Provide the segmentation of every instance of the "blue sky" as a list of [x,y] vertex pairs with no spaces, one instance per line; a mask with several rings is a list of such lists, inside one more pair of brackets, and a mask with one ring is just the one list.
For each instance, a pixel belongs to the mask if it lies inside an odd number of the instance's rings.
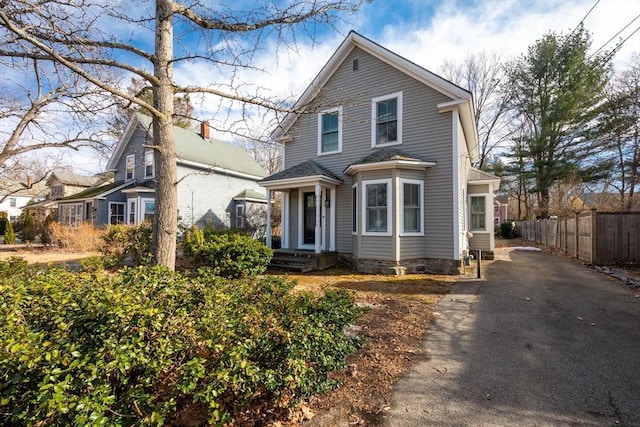
[[[341,15],[334,27],[322,27],[317,29],[315,41],[298,31],[295,45],[279,46],[271,39],[266,40],[255,54],[254,63],[265,72],[242,70],[236,76],[240,81],[247,82],[266,95],[297,98],[332,54],[349,31],[353,29],[381,45],[438,74],[445,61],[459,61],[469,54],[483,51],[499,53],[505,61],[525,53],[528,47],[549,31],[569,33],[595,5],[583,23],[593,36],[593,48],[612,48],[620,38],[625,38],[640,27],[640,0],[544,0],[532,1],[510,0],[374,0],[352,15]],[[224,82],[230,75],[223,70],[212,69],[210,65],[185,63],[176,64],[176,80],[183,84],[207,85]],[[615,68],[624,68],[634,52],[640,52],[640,30],[625,43],[614,61]],[[153,32],[139,29],[135,32],[126,26],[109,25],[109,30],[134,39],[141,45],[148,45],[153,42]],[[206,119],[214,116],[219,109],[219,103],[209,97],[203,104],[198,104],[197,118]],[[86,155],[79,161],[74,157],[73,162],[87,172],[97,171],[103,166],[94,156]],[[153,6],[153,2],[130,3],[124,0],[123,5],[132,16],[143,13]],[[259,120],[249,125],[258,132],[269,133],[270,120]],[[613,41],[608,40],[637,16],[633,23]],[[251,1],[237,3],[231,0],[233,7],[257,4]],[[219,139],[230,140],[229,134],[218,134]],[[182,42],[191,42],[187,36]]]

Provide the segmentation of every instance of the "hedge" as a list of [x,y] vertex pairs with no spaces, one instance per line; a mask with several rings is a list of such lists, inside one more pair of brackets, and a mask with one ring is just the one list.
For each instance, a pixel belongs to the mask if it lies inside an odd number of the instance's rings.
[[[125,268],[116,274],[106,275],[95,271],[74,273],[56,269],[32,271],[17,267],[18,274],[1,276],[0,281],[0,315],[4,320],[0,332],[0,425],[151,425],[180,424],[184,413],[196,413],[200,423],[227,424],[248,408],[266,404],[270,408],[282,408],[335,385],[328,374],[345,366],[345,357],[357,347],[358,341],[344,336],[344,326],[355,321],[360,314],[351,294],[341,290],[329,291],[323,296],[292,292],[293,285],[282,278],[270,277],[229,280],[212,276],[207,269],[185,274],[175,273],[161,267]],[[14,259],[0,266],[0,271],[7,272],[10,262],[23,266]]]

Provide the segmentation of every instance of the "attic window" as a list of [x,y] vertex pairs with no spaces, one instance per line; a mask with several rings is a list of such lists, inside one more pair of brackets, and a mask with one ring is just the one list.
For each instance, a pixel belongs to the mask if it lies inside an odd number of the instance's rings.
[[359,67],[359,62],[357,58],[352,60],[352,69],[353,71],[357,71]]

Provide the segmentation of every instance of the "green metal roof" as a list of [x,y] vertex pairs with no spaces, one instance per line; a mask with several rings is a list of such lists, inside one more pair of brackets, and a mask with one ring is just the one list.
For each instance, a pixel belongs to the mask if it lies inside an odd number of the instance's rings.
[[[176,154],[179,160],[194,162],[214,166],[233,171],[254,176],[263,177],[267,175],[265,171],[249,154],[246,150],[239,146],[211,139],[205,139],[197,133],[191,130],[174,126],[174,136],[176,143]],[[146,129],[151,129],[152,118],[138,113],[136,115]]]

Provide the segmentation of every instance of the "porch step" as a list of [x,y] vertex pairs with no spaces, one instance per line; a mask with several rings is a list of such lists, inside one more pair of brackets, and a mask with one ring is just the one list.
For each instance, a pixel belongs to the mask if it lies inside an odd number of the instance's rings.
[[302,272],[307,272],[331,267],[337,263],[337,252],[325,252],[318,254],[308,251],[276,250],[268,268],[278,270],[284,270]]
[[270,263],[268,268],[272,269],[281,270],[285,270],[301,272],[305,272],[312,271],[314,267],[314,263],[312,257],[300,256],[293,256],[281,255],[275,254]]

